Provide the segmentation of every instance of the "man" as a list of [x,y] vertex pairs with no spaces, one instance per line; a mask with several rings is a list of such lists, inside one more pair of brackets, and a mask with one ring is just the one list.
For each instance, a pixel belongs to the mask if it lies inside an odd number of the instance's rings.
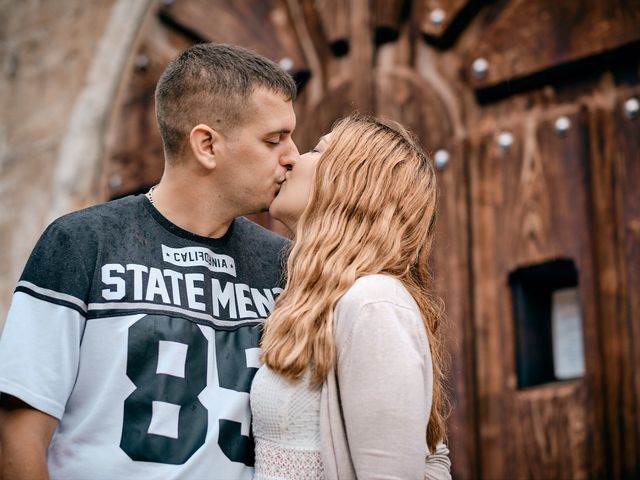
[[201,44],[184,52],[166,68],[156,88],[156,111],[165,151],[165,169],[161,182],[144,196],[127,197],[62,217],[49,226],[34,249],[16,289],[0,345],[0,463],[3,479],[40,478],[90,479],[213,479],[252,478],[253,442],[250,433],[249,386],[258,366],[259,323],[268,315],[282,286],[281,255],[287,241],[238,216],[267,210],[298,153],[291,136],[296,124],[292,103],[297,91],[291,77],[270,61],[250,51],[230,45]]

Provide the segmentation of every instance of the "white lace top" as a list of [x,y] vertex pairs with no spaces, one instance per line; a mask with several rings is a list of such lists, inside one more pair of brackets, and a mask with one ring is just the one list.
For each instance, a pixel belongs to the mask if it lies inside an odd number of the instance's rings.
[[255,473],[254,480],[293,480],[298,479],[319,480],[324,478],[320,452],[320,428],[319,423],[320,397],[321,387],[311,388],[309,384],[310,375],[309,371],[298,381],[292,382],[275,373],[266,366],[262,366],[256,374],[253,381],[250,396],[253,419],[253,432],[255,439]]

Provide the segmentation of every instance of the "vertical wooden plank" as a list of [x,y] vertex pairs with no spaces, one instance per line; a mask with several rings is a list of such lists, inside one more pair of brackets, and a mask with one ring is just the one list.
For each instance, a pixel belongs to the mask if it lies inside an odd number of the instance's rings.
[[640,102],[640,86],[636,85],[634,88],[621,91],[616,111],[616,123],[618,127],[617,143],[620,148],[617,162],[622,162],[621,187],[623,202],[622,222],[619,226],[620,234],[624,233],[624,263],[626,272],[622,293],[625,300],[625,316],[628,332],[625,349],[628,359],[630,377],[626,387],[629,391],[623,410],[625,414],[624,443],[624,460],[622,477],[626,479],[640,478],[640,287],[640,224],[640,162],[640,116],[629,117],[625,112],[624,102],[632,98]]
[[379,44],[394,40],[398,37],[398,33],[400,29],[400,24],[406,3],[406,0],[370,0],[370,4],[372,20],[372,25],[375,33],[376,43]]
[[504,431],[502,423],[507,421],[503,391],[503,376],[505,372],[503,354],[504,341],[501,326],[504,321],[504,313],[501,314],[499,296],[504,295],[501,287],[504,283],[498,262],[503,245],[498,242],[500,211],[504,203],[503,187],[505,180],[501,165],[516,162],[521,150],[519,130],[512,132],[517,138],[508,151],[501,151],[496,144],[496,134],[473,141],[469,159],[470,171],[470,201],[472,268],[474,330],[476,338],[476,380],[479,424],[478,439],[481,478],[508,478],[512,472],[508,471],[504,461],[508,458],[508,446],[512,438]]
[[513,474],[514,478],[583,480],[591,477],[587,452],[589,424],[586,420],[585,408],[575,407],[588,402],[586,384],[581,381],[573,381],[557,385],[539,388],[518,393],[513,412],[515,418],[511,425],[514,429],[514,439],[517,443]]
[[475,335],[473,323],[470,277],[470,256],[467,147],[465,142],[450,141],[438,144],[436,148],[449,154],[449,162],[438,173],[439,196],[438,225],[434,247],[434,276],[438,293],[445,303],[445,328],[450,354],[449,388],[452,395],[452,411],[447,423],[448,443],[454,478],[467,479],[478,479],[477,462],[477,406],[475,376]]
[[[607,404],[606,410],[608,469],[612,478],[631,479],[640,478],[640,379],[640,298],[640,204],[638,192],[640,186],[640,122],[638,118],[629,118],[624,113],[623,100],[607,105],[594,105],[591,109],[591,179],[594,214],[594,243],[598,274],[600,329],[604,353],[604,393]],[[626,94],[639,93],[640,88]]]
[[346,0],[313,0],[314,5],[320,21],[325,37],[327,38],[329,47],[335,56],[341,56],[347,53],[349,49],[349,41],[351,25],[351,14],[350,1]]
[[355,80],[351,83],[352,89],[352,98],[356,109],[361,113],[373,113],[374,104],[373,89],[373,35],[371,29],[370,19],[369,0],[350,0],[351,4],[350,30],[350,41],[351,49],[350,53],[351,77]]

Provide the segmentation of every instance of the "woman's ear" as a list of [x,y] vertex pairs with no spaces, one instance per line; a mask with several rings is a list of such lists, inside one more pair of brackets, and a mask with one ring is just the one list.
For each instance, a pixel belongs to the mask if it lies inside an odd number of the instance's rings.
[[189,138],[190,145],[193,155],[204,168],[211,170],[216,167],[216,157],[219,152],[222,136],[215,130],[205,124],[198,124],[191,130]]

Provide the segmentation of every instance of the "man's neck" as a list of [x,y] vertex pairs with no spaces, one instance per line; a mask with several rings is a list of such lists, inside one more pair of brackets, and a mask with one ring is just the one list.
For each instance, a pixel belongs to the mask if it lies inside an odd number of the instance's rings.
[[185,230],[203,237],[219,238],[225,235],[235,216],[235,215],[226,208],[223,201],[216,201],[215,194],[199,185],[189,184],[175,180],[169,180],[163,177],[160,183],[152,191],[152,202],[155,208],[166,218],[174,224]]

